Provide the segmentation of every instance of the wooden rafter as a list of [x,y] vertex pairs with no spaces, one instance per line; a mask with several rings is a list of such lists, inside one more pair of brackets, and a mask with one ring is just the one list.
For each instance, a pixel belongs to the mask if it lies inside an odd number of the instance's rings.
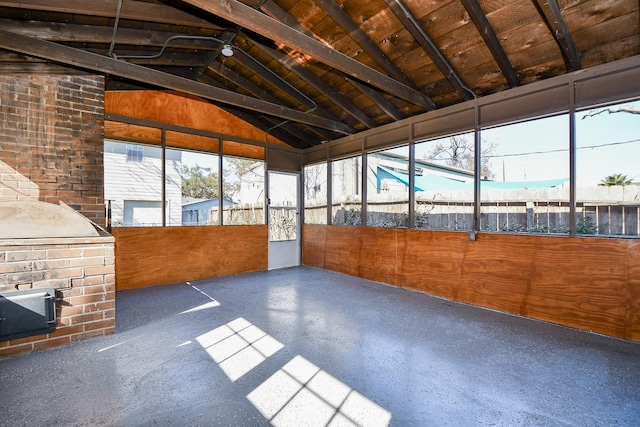
[[501,45],[497,36],[494,30],[477,0],[461,0],[462,3],[475,25],[510,86],[515,87],[520,86],[520,81],[510,61]]
[[291,57],[281,52],[258,43],[254,42],[254,46],[260,49],[269,55],[317,90],[323,94],[352,117],[364,125],[368,128],[377,127],[376,123],[353,104],[314,74],[296,61]]
[[384,0],[389,7],[429,56],[448,81],[455,89],[460,97],[465,100],[469,100],[474,97],[467,89],[461,78],[451,65],[447,59],[442,53],[411,12],[402,2],[402,0]]
[[264,64],[260,63],[243,50],[237,47],[234,51],[233,60],[252,72],[251,73],[258,76],[272,86],[283,92],[308,110],[314,110],[317,106],[315,103],[295,89],[274,72],[267,68]]
[[558,5],[557,0],[535,0],[536,5],[541,14],[560,47],[566,65],[569,72],[581,69],[581,58]]
[[435,104],[428,96],[393,79],[295,30],[273,18],[241,3],[236,0],[218,0],[214,1],[194,0],[185,0],[186,3],[204,10],[257,33],[270,39],[296,49],[355,78],[369,83],[398,97],[428,110],[435,109]]
[[353,85],[366,96],[370,98],[384,113],[388,115],[395,120],[400,120],[406,117],[387,99],[383,96],[377,91],[370,87],[366,85],[353,80],[349,80]]
[[326,14],[332,18],[370,57],[390,76],[406,85],[415,89],[415,85],[385,53],[380,48],[351,18],[347,13],[332,0],[312,0],[324,10]]
[[[201,19],[182,11],[166,5],[132,0],[123,1],[120,15],[120,19],[127,19],[176,25],[180,25],[219,30],[223,28],[208,21]],[[6,7],[26,9],[32,11],[37,10],[41,11],[67,13],[106,17],[112,18],[116,15],[118,0],[105,0],[97,1],[75,0],[56,1],[46,0],[16,0],[8,1],[4,0],[0,2],[0,7]]]
[[[282,101],[277,98],[247,79],[239,75],[219,62],[214,62],[209,68],[210,71],[231,82],[235,85],[243,89],[255,97],[275,104],[282,105]],[[308,135],[304,134],[291,124],[284,124],[281,128],[302,141],[306,141],[313,138]],[[199,81],[206,83],[215,85],[219,87],[223,87],[222,85],[205,75],[200,76]],[[322,140],[326,139],[330,136],[319,129],[311,128],[309,130],[318,136]],[[281,122],[270,121],[273,126]]]
[[249,97],[180,77],[148,68],[50,42],[31,38],[2,30],[0,30],[0,48],[11,50],[65,64],[107,74],[113,74],[136,81],[142,82],[199,96],[204,98],[279,117],[346,134],[351,132],[350,127],[342,123],[307,114],[303,112]]

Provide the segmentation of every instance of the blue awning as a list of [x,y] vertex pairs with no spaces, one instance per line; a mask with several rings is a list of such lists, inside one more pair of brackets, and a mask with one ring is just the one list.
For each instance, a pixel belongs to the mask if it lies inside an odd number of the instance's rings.
[[[426,174],[419,176],[415,176],[415,191],[456,191],[473,190],[474,187],[473,182],[465,182],[437,175]],[[533,188],[549,188],[558,187],[569,181],[568,177],[556,179],[535,181],[510,181],[505,182],[491,181],[481,181],[481,189],[510,189]],[[394,171],[383,166],[378,165],[378,187],[380,187],[381,179],[390,178],[409,186],[409,175]]]

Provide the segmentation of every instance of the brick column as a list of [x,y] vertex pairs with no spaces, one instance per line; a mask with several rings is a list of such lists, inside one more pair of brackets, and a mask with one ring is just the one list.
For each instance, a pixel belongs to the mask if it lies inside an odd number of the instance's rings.
[[38,200],[56,204],[62,202],[72,207],[99,225],[104,227],[103,167],[104,111],[104,76],[90,75],[0,75],[0,201],[21,199]]

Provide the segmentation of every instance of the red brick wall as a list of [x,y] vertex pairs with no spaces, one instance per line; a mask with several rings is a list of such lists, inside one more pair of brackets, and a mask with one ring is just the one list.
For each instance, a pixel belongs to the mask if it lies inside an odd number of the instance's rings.
[[61,239],[28,239],[0,240],[0,292],[9,292],[19,290],[45,288],[58,288],[58,297],[63,298],[56,305],[57,326],[55,332],[0,342],[0,357],[9,356],[31,351],[54,347],[94,337],[109,335],[115,333],[115,289],[114,238],[108,235],[100,237]]
[[39,200],[56,204],[62,202],[69,205],[102,227],[105,222],[103,191],[104,86],[104,77],[89,75],[0,75],[0,201],[20,199]]

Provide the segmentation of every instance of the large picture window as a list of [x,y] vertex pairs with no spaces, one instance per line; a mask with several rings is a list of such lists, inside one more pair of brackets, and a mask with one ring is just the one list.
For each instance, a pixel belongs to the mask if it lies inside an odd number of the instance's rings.
[[[104,144],[104,194],[105,200],[111,207],[111,224],[115,227],[138,227],[159,226],[163,224],[162,211],[163,198],[162,189],[162,151],[161,147],[134,145],[106,140]],[[139,156],[133,153],[144,153]],[[134,151],[131,147],[136,147]]]
[[554,233],[568,233],[570,227],[569,218],[569,115],[564,115],[544,118],[482,130],[481,134],[482,158],[489,161],[483,171],[480,183],[481,193],[480,222],[479,227],[481,231],[506,232]]
[[311,165],[304,167],[304,222],[307,224],[327,224],[327,163],[319,163],[321,164]]
[[[167,225],[216,225],[220,224],[219,158],[217,154],[174,149],[166,149],[166,183],[168,218]],[[230,198],[223,194],[223,203],[227,205],[230,203]]]
[[[470,230],[473,226],[474,200],[474,179],[475,159],[474,136],[473,131],[427,141],[415,145],[415,214],[414,227],[422,229],[451,230]],[[488,157],[483,166],[488,174],[489,170]]]
[[265,161],[237,157],[223,156],[223,193],[233,202],[223,207],[223,225],[265,224]]
[[[105,200],[110,208],[112,227],[220,225],[222,219],[224,224],[265,224],[264,198],[265,168],[264,161],[239,157],[223,156],[222,174],[220,170],[220,156],[214,153],[175,148],[165,148],[163,157],[163,147],[148,145],[137,145],[107,140],[104,144],[104,166]],[[143,153],[140,157],[133,153]],[[131,161],[135,158],[141,161]]]
[[615,235],[636,236],[640,234],[640,100],[616,105],[604,106],[576,112],[576,202],[576,234],[597,235]]
[[409,146],[396,148],[367,154],[367,214],[366,225],[373,227],[408,227],[409,187]]
[[332,161],[332,225],[362,225],[361,197],[362,175],[361,164],[361,156]]

